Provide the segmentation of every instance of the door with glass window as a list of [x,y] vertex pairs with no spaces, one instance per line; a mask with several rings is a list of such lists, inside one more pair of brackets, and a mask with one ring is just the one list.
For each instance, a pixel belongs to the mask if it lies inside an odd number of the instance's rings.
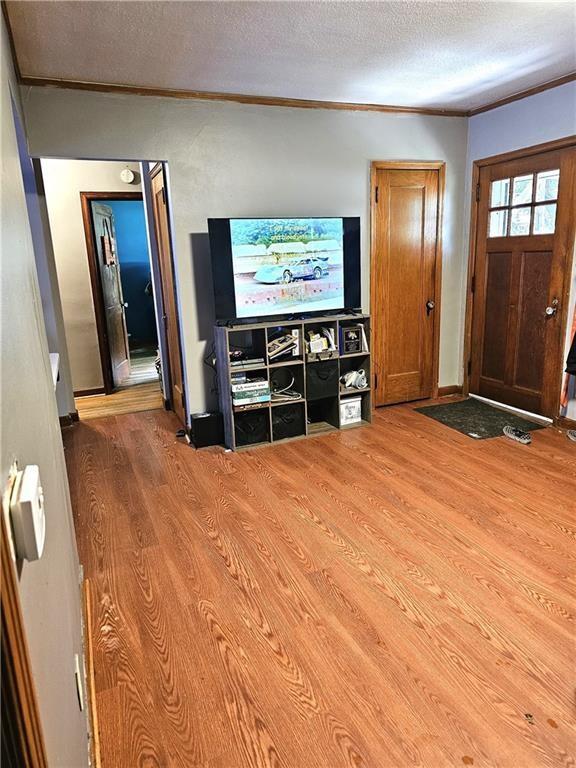
[[566,149],[481,167],[479,181],[476,257],[473,281],[474,301],[470,374],[470,392],[538,414],[552,416],[560,384],[559,357],[561,344],[564,279],[572,246],[567,235],[574,229],[574,171],[576,149]]

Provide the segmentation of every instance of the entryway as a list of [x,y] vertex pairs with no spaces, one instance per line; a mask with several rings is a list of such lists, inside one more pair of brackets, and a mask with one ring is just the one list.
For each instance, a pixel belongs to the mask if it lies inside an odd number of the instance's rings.
[[571,267],[575,230],[576,147],[572,145],[541,150],[537,148],[481,161],[476,164],[477,178],[470,287],[471,334],[468,360],[469,392],[497,402],[550,418],[558,417]]
[[[112,161],[40,160],[63,313],[76,407],[81,418],[162,407],[174,410],[185,426],[186,417],[182,359],[168,207],[168,194],[163,163],[127,163]],[[163,208],[159,211],[156,196],[159,178]]]
[[[118,389],[159,380],[160,367],[151,268],[142,193],[81,192],[83,218],[105,391],[107,395]],[[158,357],[158,368],[154,365]]]

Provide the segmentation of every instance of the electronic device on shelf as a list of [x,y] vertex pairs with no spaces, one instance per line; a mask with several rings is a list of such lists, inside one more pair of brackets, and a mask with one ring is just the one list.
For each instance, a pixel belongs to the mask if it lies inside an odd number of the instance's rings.
[[298,345],[298,338],[291,334],[285,334],[268,342],[267,347],[269,361],[270,360],[274,359],[281,355],[296,349]]
[[299,218],[208,219],[216,315],[218,321],[231,321],[245,318],[304,317],[357,309],[361,306],[360,217],[305,217]]

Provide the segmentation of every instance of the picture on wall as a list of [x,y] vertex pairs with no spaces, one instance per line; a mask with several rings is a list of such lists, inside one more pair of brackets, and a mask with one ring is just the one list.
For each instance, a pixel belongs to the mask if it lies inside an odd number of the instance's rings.
[[283,218],[279,219],[230,219],[230,225],[236,310],[237,317],[250,317],[274,314],[332,310],[344,307],[343,218]]

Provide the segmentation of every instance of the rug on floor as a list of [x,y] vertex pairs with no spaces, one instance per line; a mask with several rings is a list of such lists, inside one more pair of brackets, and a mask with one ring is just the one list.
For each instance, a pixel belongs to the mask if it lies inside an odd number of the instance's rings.
[[527,420],[510,412],[505,411],[473,398],[465,400],[421,407],[415,410],[447,426],[475,439],[483,439],[503,436],[503,428],[508,425],[527,431],[542,429],[546,425]]

